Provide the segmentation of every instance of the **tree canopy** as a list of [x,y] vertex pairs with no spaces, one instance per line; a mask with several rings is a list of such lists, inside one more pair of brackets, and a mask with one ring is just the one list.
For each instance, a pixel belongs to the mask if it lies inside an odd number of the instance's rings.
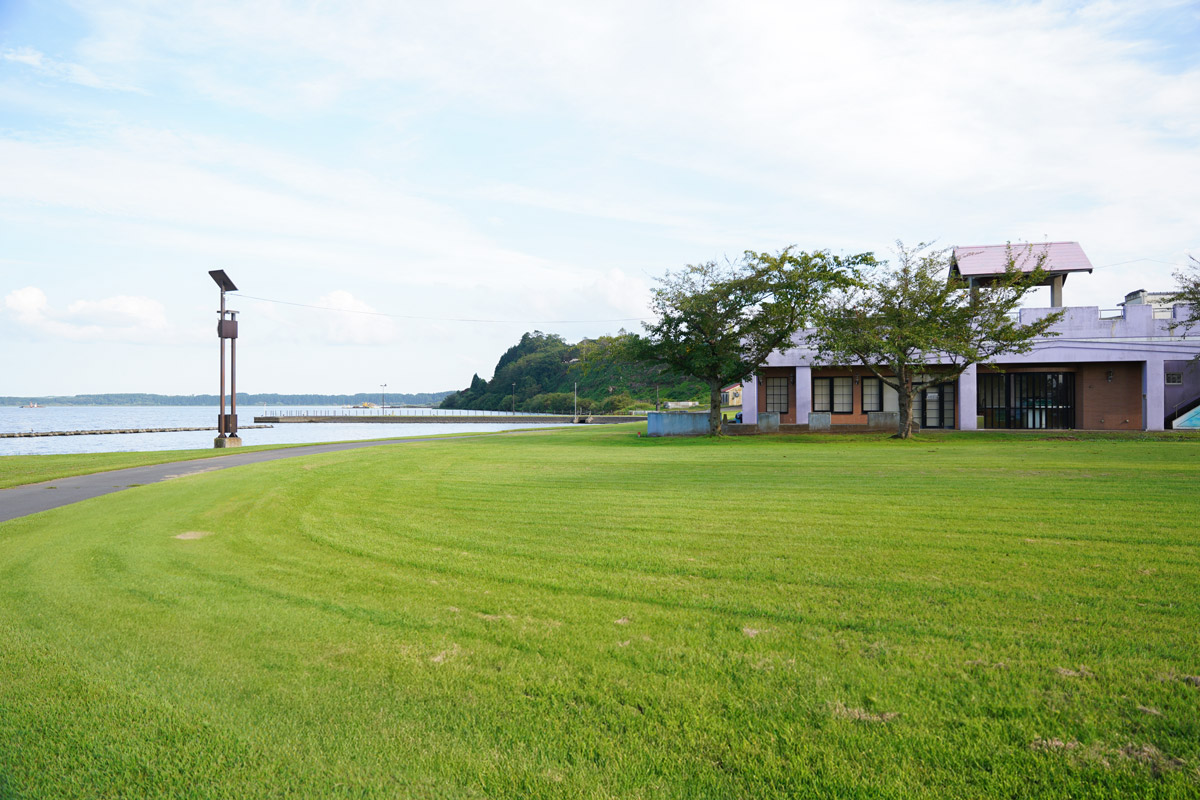
[[712,436],[720,432],[720,388],[741,379],[759,367],[772,352],[787,347],[829,291],[847,285],[854,268],[872,262],[870,255],[836,256],[827,251],[803,252],[790,247],[774,254],[747,251],[739,262],[693,264],[661,278],[650,303],[656,321],[644,323],[645,335],[629,334],[623,346],[630,360],[662,367],[671,373],[699,380],[708,386],[710,402],[709,431]]
[[570,344],[557,334],[534,331],[525,333],[518,342],[501,355],[490,381],[474,374],[469,387],[444,399],[441,408],[500,410],[512,409],[515,400],[516,410],[532,413],[572,414],[576,407],[575,387],[578,383],[578,410],[582,413],[609,413],[641,403],[653,403],[658,391],[663,400],[694,399],[705,390],[697,381],[664,375],[661,368],[633,363],[625,359],[607,357],[620,337],[603,337]]
[[949,275],[948,250],[931,250],[929,243],[910,248],[897,241],[897,263],[878,262],[860,273],[853,284],[827,298],[808,337],[825,365],[863,365],[898,393],[900,417],[897,437],[910,438],[913,428],[913,400],[917,391],[957,378],[970,364],[990,364],[1000,355],[1028,352],[1038,337],[1055,335],[1049,328],[1062,317],[1059,311],[1022,326],[1015,315],[1025,293],[1045,280],[1045,253],[1030,246],[1008,249],[1006,270],[990,287],[969,289],[964,281]]
[[1189,256],[1190,263],[1188,267],[1175,272],[1174,276],[1177,282],[1177,293],[1171,297],[1172,301],[1185,303],[1190,306],[1188,317],[1184,320],[1176,322],[1176,326],[1193,326],[1200,322],[1200,260],[1193,256]]

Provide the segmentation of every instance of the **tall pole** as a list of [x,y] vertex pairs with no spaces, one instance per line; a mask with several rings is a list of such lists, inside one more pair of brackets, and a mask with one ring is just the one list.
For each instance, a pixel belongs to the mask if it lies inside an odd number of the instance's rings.
[[[236,395],[236,338],[230,338],[230,424],[226,426],[228,436],[237,437]],[[236,312],[232,312],[231,315],[236,320]]]
[[578,410],[577,387],[578,385],[576,381],[574,384],[574,416],[578,418]]
[[[218,438],[224,438],[226,434],[225,425],[225,347],[224,338],[221,338],[219,333],[220,357],[220,396],[219,405]],[[220,295],[220,315],[219,320],[224,321],[226,313],[226,301],[224,288],[222,288]]]
[[515,416],[515,382],[512,385],[512,412]]
[[387,385],[386,383],[381,385],[381,410],[386,407],[385,400],[385,392]]
[[[220,288],[220,306],[217,332],[220,348],[220,392],[219,396],[218,435],[213,443],[216,448],[240,446],[242,442],[237,432],[236,365],[237,311],[227,310],[226,291],[238,291],[236,287],[223,270],[210,270],[209,275]],[[225,339],[230,339],[230,413],[226,416],[225,409],[226,374]]]

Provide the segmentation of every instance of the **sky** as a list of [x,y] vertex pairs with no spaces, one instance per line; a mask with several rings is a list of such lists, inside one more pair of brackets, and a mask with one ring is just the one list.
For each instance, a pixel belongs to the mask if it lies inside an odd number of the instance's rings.
[[[1080,242],[1097,271],[1067,280],[1066,304],[1115,308],[1128,291],[1172,289],[1172,275],[1200,246],[1200,2],[1002,2],[899,0],[823,2],[401,2],[0,1],[0,395],[66,395],[109,392],[216,393],[218,289],[206,272],[223,268],[239,289],[228,304],[239,312],[238,385],[245,392],[420,392],[464,388],[475,372],[488,379],[499,356],[527,330],[551,332],[572,340],[640,327],[656,277],[689,264],[785,247],[890,256],[897,240],[949,246],[1069,240]],[[1026,304],[1049,304],[1041,289]]]

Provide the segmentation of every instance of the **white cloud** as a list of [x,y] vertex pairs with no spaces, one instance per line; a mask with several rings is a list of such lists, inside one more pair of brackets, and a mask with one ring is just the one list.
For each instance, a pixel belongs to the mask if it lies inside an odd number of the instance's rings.
[[[134,51],[239,106],[281,111],[322,108],[371,116],[392,114],[398,89],[403,103],[469,104],[509,117],[524,111],[571,114],[601,127],[615,143],[627,142],[647,159],[767,187],[821,213],[856,216],[866,238],[933,233],[955,237],[968,223],[994,230],[993,240],[1032,235],[1063,207],[1080,210],[1081,220],[1061,220],[1084,231],[1050,231],[1052,238],[1091,238],[1091,247],[1125,247],[1133,230],[1147,240],[1179,242],[1191,236],[1200,200],[1200,69],[1165,70],[1148,60],[1156,48],[1125,33],[1143,16],[1188,12],[1180,3],[956,3],[883,0],[817,4],[761,1],[744,3],[644,4],[450,3],[332,7],[233,3],[173,4],[142,12]],[[596,200],[585,187],[569,199],[544,186],[507,189],[512,198],[617,219],[642,209]],[[104,46],[109,37],[128,45],[130,30],[125,15],[97,12],[100,28],[90,45],[117,59],[118,49]],[[1125,230],[1113,231],[1107,220],[1089,225],[1089,208],[1110,208],[1126,217]],[[647,217],[671,225],[681,221],[659,211]],[[255,85],[243,79],[249,65],[263,78]]]
[[[1200,71],[1192,60],[1163,64],[1161,43],[1132,37],[1153,16],[1192,13],[1194,2],[855,0],[820,4],[772,0],[573,4],[448,0],[444,3],[138,2],[79,0],[70,6],[83,39],[0,51],[8,70],[0,98],[16,112],[0,139],[0,215],[7,252],[37,277],[42,295],[11,293],[3,315],[66,338],[125,329],[129,311],[107,299],[50,304],[46,297],[76,297],[97,261],[137,276],[139,290],[163,298],[169,323],[194,313],[210,341],[209,310],[183,310],[172,297],[191,297],[209,264],[229,269],[246,293],[299,302],[331,287],[324,300],[343,314],[252,304],[243,327],[248,362],[283,381],[320,341],[364,344],[327,358],[329,374],[369,373],[385,360],[364,345],[423,341],[423,347],[386,350],[406,371],[444,385],[465,385],[465,364],[485,372],[525,326],[420,323],[348,313],[361,306],[397,314],[465,319],[588,320],[644,315],[652,276],[687,263],[787,245],[887,252],[892,239],[938,239],[941,245],[1076,238],[1097,266],[1146,256],[1176,263],[1200,248]],[[1071,279],[1067,301],[1110,306],[1132,288],[1165,288],[1172,267],[1142,262]],[[64,84],[146,87],[170,103],[62,89]],[[613,325],[546,325],[570,338],[613,330]]]
[[360,345],[382,345],[395,343],[397,336],[396,325],[392,318],[380,315],[378,311],[367,303],[354,297],[349,291],[336,290],[319,298],[316,305],[326,308],[339,310],[335,312],[326,312],[321,316],[325,343]]
[[12,291],[5,299],[5,304],[8,309],[16,313],[21,322],[28,322],[36,319],[43,315],[48,306],[48,301],[44,292],[36,287],[31,286]]
[[52,308],[44,291],[34,285],[11,291],[5,298],[5,305],[25,331],[41,338],[81,341],[114,341],[145,344],[159,344],[179,338],[179,333],[168,321],[166,311],[161,303],[149,297],[120,295],[96,300],[76,300],[63,309]]
[[0,56],[3,60],[24,65],[49,78],[92,88],[128,92],[145,93],[142,89],[102,78],[86,66],[74,63],[55,60],[32,48],[25,47],[3,51]]

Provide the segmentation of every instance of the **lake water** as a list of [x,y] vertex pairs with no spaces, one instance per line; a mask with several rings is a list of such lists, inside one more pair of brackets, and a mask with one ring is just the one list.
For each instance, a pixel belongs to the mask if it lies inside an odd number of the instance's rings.
[[[551,427],[556,425],[506,422],[504,412],[469,412],[426,409],[388,409],[386,413],[423,416],[450,414],[469,414],[496,418],[494,423],[353,423],[354,415],[379,414],[379,410],[359,410],[334,407],[270,408],[241,406],[238,410],[240,433],[244,445],[307,443],[413,437],[452,433],[498,431],[520,428]],[[190,427],[216,427],[218,409],[214,406],[196,407],[152,406],[148,407],[66,406],[35,408],[0,407],[0,433],[143,428]],[[0,438],[0,456],[15,455],[200,449],[212,449],[215,431],[205,431],[63,436],[22,438]],[[347,421],[334,423],[283,423],[270,428],[245,429],[256,415],[288,413],[347,414]]]

